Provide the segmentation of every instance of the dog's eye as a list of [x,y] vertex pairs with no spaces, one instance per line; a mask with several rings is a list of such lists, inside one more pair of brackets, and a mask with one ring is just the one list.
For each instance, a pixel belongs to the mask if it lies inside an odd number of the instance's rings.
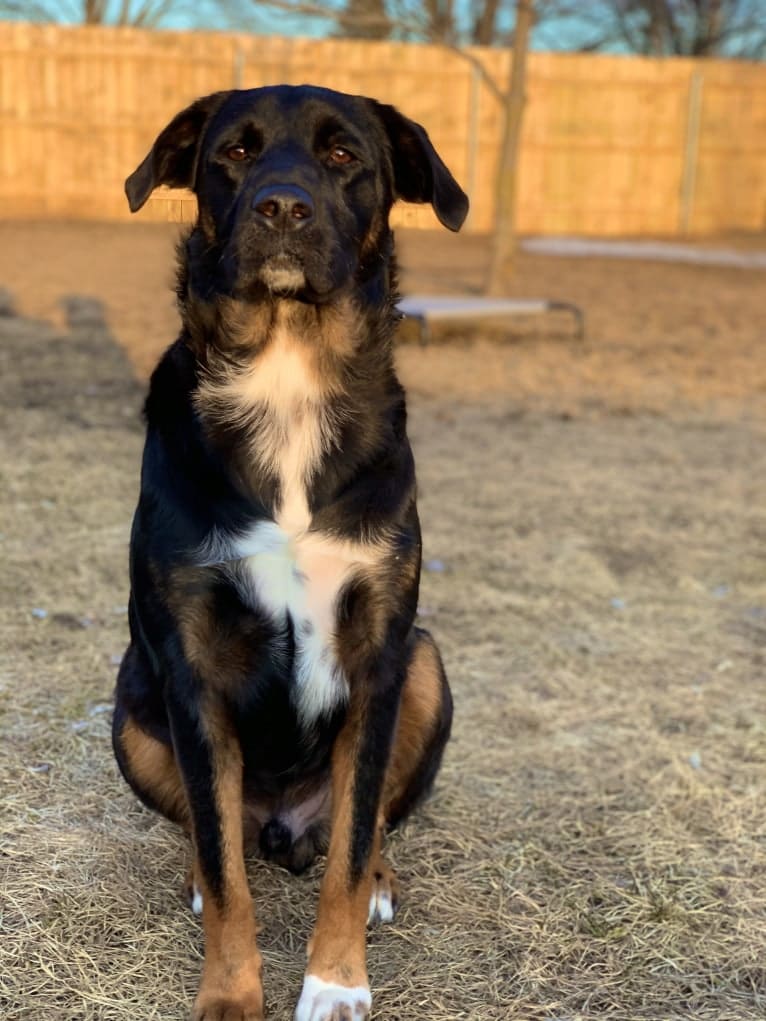
[[333,146],[329,153],[329,162],[335,165],[342,166],[355,161],[356,157],[348,150],[341,146]]
[[246,160],[248,153],[244,146],[240,145],[235,145],[225,149],[225,156],[230,160],[234,162],[240,162]]

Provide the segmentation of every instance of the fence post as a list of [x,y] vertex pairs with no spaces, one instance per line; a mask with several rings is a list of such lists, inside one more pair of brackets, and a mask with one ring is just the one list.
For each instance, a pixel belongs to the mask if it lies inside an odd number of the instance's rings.
[[[46,148],[49,153],[55,152],[58,147],[58,137],[60,130],[60,124],[57,116],[58,108],[58,75],[60,63],[55,49],[50,40],[47,30],[45,37],[45,45],[42,57],[42,65],[44,96],[44,115],[46,124],[43,133]],[[42,206],[47,216],[60,212],[61,178],[61,166],[57,171],[55,159],[42,160],[45,167],[45,186]]]
[[679,232],[686,235],[689,231],[692,219],[696,185],[702,103],[702,96],[704,77],[702,70],[695,69],[690,76],[687,113],[687,122],[681,183],[679,218]]
[[233,60],[232,75],[232,88],[237,89],[241,89],[243,84],[244,75],[245,55],[241,45],[236,44]]
[[466,190],[471,203],[467,225],[472,227],[472,222],[475,218],[475,207],[477,175],[477,159],[479,140],[479,115],[481,88],[481,76],[478,68],[472,64],[470,81],[467,144],[466,179]]

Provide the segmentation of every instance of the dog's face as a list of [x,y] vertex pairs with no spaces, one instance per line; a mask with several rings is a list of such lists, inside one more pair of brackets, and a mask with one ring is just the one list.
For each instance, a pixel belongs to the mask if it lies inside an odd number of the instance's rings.
[[198,198],[200,231],[220,288],[237,299],[254,300],[265,292],[321,303],[375,270],[383,240],[388,234],[388,215],[394,199],[431,203],[443,225],[458,230],[467,214],[468,200],[432,146],[424,130],[392,108],[368,99],[308,86],[281,86],[208,95],[182,112],[161,132],[148,156],[125,183],[132,212],[140,208],[158,184],[193,188]]

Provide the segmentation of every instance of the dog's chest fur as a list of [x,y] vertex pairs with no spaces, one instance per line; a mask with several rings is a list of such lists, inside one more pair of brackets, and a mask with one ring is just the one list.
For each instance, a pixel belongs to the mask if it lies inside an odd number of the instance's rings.
[[199,563],[222,566],[245,604],[268,613],[280,633],[290,632],[294,648],[291,682],[292,701],[302,724],[309,725],[322,715],[330,713],[348,697],[348,686],[339,664],[336,629],[339,597],[345,585],[361,572],[374,570],[384,553],[380,545],[340,539],[313,529],[307,491],[323,457],[333,450],[336,441],[332,399],[318,377],[311,352],[287,333],[278,333],[250,366],[203,385],[204,405],[241,422],[249,459],[278,479],[278,494],[272,519],[257,519],[244,531],[234,534],[214,529],[200,550]]

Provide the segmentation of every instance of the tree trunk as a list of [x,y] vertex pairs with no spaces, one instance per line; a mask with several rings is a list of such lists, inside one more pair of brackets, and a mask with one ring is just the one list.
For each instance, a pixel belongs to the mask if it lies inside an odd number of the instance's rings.
[[518,172],[518,156],[525,95],[526,61],[530,31],[534,20],[534,0],[518,0],[512,57],[512,68],[510,86],[505,100],[503,137],[496,188],[495,217],[496,221],[489,274],[485,290],[488,294],[497,295],[504,293],[511,270],[516,248],[515,210]]

